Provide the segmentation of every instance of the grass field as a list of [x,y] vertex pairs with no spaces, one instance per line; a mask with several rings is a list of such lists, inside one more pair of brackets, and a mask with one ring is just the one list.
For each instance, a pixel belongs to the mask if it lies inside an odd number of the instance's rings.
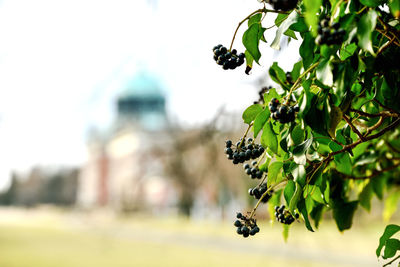
[[192,221],[174,218],[153,218],[142,216],[135,216],[120,218],[104,213],[73,213],[54,210],[19,210],[1,209],[0,214],[0,267],[65,267],[140,266],[286,266],[381,266],[374,254],[380,234],[383,230],[384,224],[370,224],[357,227],[341,235],[332,223],[326,221],[316,233],[308,232],[300,223],[291,229],[289,240],[285,244],[281,236],[281,229],[279,225],[260,225],[261,232],[252,238],[244,239],[235,234],[230,222]]

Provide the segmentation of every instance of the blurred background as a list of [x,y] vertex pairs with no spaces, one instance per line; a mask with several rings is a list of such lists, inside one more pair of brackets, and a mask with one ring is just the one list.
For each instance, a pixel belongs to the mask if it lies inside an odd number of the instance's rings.
[[[353,229],[343,234],[339,233],[331,220],[327,217],[316,234],[309,232],[300,223],[292,227],[288,243],[283,242],[280,225],[269,219],[265,205],[257,213],[261,230],[256,236],[246,239],[236,234],[233,223],[236,212],[250,210],[254,202],[247,196],[247,190],[252,184],[240,168],[226,159],[223,151],[225,139],[238,140],[245,130],[241,118],[241,112],[260,97],[258,93],[263,87],[273,85],[267,74],[267,68],[276,60],[287,72],[299,58],[297,54],[298,41],[282,38],[281,51],[270,50],[268,43],[261,48],[263,56],[250,75],[244,74],[244,69],[226,72],[212,60],[212,47],[220,43],[228,47],[238,22],[260,6],[257,1],[208,0],[190,3],[174,0],[98,1],[0,0],[0,266],[223,266],[241,266],[249,264],[253,266],[380,266],[373,253],[385,225],[381,220],[382,203],[375,202],[371,215],[359,210]],[[240,38],[245,26],[239,32],[234,47],[240,52],[245,51]],[[276,16],[268,14],[263,26],[271,26]],[[266,32],[267,42],[272,43],[276,28]]]

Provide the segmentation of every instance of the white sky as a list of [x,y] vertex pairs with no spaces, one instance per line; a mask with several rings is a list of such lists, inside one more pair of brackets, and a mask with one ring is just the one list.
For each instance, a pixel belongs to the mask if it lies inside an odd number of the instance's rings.
[[[0,188],[6,184],[11,170],[15,169],[22,170],[38,164],[80,165],[85,159],[85,136],[89,127],[107,128],[114,115],[113,101],[126,82],[140,69],[145,69],[158,76],[163,83],[168,94],[168,109],[171,116],[188,125],[193,125],[205,122],[214,116],[219,107],[225,106],[227,111],[241,111],[257,97],[256,81],[263,75],[263,70],[277,60],[276,52],[264,44],[261,63],[250,76],[245,75],[243,65],[240,70],[223,71],[212,59],[212,47],[218,43],[229,46],[236,24],[254,10],[262,7],[257,1],[237,0],[206,0],[195,2],[172,0],[159,0],[155,9],[149,0],[111,0],[107,1],[91,0],[0,0]],[[299,56],[286,51],[279,59],[280,65],[290,71],[291,65]],[[242,53],[241,33],[246,29],[244,25],[234,46]],[[271,43],[276,29],[267,31],[267,40]],[[271,26],[274,14],[264,20],[264,26]]]

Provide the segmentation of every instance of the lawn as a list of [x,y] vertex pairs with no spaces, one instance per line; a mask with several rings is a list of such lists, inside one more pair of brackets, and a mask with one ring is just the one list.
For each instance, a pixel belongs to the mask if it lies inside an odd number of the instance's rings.
[[106,213],[91,213],[63,212],[55,210],[4,210],[0,211],[0,267],[66,267],[139,266],[271,266],[380,266],[374,255],[382,224],[370,224],[354,228],[354,229],[341,235],[332,223],[326,222],[317,233],[309,232],[300,224],[292,228],[287,244],[282,240],[280,226],[261,225],[261,231],[254,237],[246,239],[235,234],[230,222],[193,221],[174,218],[154,218],[143,216],[116,217]]

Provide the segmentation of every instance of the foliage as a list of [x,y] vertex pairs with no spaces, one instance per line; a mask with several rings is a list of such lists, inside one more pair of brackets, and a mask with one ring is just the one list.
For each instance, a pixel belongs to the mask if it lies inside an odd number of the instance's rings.
[[[395,211],[400,194],[399,188],[400,182],[400,89],[400,26],[399,22],[400,12],[399,1],[377,0],[303,0],[292,10],[282,10],[268,9],[268,3],[260,1],[263,8],[256,10],[239,23],[238,29],[247,21],[247,29],[243,35],[242,42],[245,48],[247,74],[262,58],[260,47],[267,45],[264,36],[271,28],[264,27],[263,20],[266,16],[276,16],[275,23],[276,31],[275,38],[269,46],[279,50],[282,37],[298,39],[301,43],[299,50],[300,59],[287,73],[279,66],[279,62],[272,62],[267,73],[277,85],[265,93],[262,103],[252,105],[243,112],[243,120],[249,127],[235,149],[240,152],[245,144],[246,137],[259,138],[265,151],[258,161],[256,167],[260,166],[270,171],[265,173],[260,184],[267,181],[269,190],[263,196],[272,191],[276,195],[269,200],[270,205],[286,204],[290,213],[298,212],[307,229],[313,231],[317,228],[324,213],[331,212],[340,232],[351,228],[355,211],[360,207],[370,212],[371,200],[374,196],[381,200],[385,198],[385,219],[389,219]],[[299,110],[294,121],[279,119],[272,101],[290,109],[297,106]],[[384,258],[392,257],[400,246],[400,242],[388,237],[381,239],[380,249],[385,246]],[[262,197],[248,216],[254,217]],[[238,32],[237,28],[231,44],[230,51]],[[274,208],[269,208],[272,218]]]

